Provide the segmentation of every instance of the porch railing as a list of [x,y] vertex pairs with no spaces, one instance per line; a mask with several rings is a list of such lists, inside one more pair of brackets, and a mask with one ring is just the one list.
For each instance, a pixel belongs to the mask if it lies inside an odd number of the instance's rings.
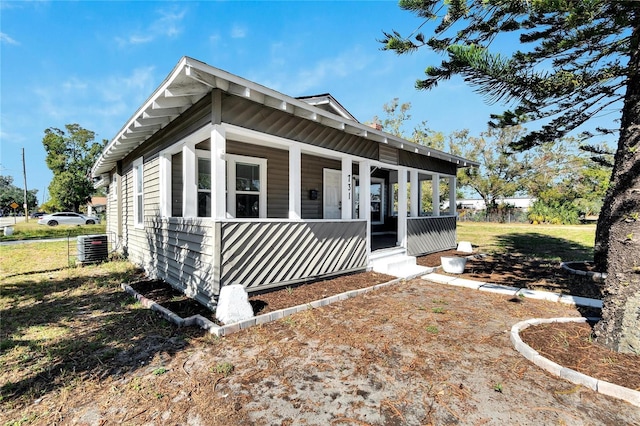
[[282,285],[288,283],[300,282],[310,278],[365,269],[367,264],[366,229],[367,222],[360,220],[338,221],[270,221],[228,221],[216,222],[216,245],[219,249],[220,285],[241,284],[249,291]]
[[452,249],[456,247],[456,216],[440,216],[438,217],[427,217],[407,218],[407,250],[408,254],[414,256]]

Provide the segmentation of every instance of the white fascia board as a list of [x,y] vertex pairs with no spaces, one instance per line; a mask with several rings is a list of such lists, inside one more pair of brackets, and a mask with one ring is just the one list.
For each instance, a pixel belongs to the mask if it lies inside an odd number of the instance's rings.
[[[117,134],[105,148],[102,152],[107,152],[114,148],[115,144],[132,124],[136,118],[142,115],[144,111],[152,107],[154,100],[158,99],[165,90],[176,78],[182,71],[183,67],[187,62],[187,58],[183,57],[172,71],[161,84],[132,116]],[[92,168],[92,175],[96,176],[102,173],[108,172],[113,167],[108,167],[108,165],[103,165],[103,158],[101,154]]]

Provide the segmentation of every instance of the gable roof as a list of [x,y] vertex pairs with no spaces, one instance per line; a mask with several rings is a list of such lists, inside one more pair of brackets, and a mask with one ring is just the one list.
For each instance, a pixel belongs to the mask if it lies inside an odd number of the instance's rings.
[[300,97],[296,98],[304,101],[309,104],[317,107],[329,112],[332,112],[343,117],[343,118],[352,120],[356,122],[359,121],[330,94],[326,92],[326,94]]
[[108,143],[92,168],[92,176],[97,177],[108,172],[114,168],[117,162],[123,159],[150,137],[168,124],[209,93],[216,88],[233,95],[239,96],[269,107],[277,109],[305,119],[311,120],[336,129],[397,148],[438,158],[455,163],[461,167],[478,164],[464,158],[410,142],[360,123],[329,94],[319,95],[297,99],[185,56],[152,94],[132,116],[112,140]]

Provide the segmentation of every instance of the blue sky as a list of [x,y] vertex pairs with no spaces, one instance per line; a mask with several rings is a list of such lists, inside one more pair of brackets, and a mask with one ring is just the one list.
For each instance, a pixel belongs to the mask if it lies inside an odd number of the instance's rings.
[[182,2],[4,1],[0,2],[1,103],[0,108],[0,174],[13,176],[15,185],[22,187],[21,148],[26,150],[28,189],[37,189],[40,202],[53,175],[46,166],[42,140],[45,129],[75,122],[97,133],[96,139],[110,140],[174,67],[181,57],[186,55],[292,96],[330,93],[362,123],[382,114],[382,106],[396,97],[402,102],[411,102],[414,123],[426,120],[430,128],[447,133],[467,127],[474,136],[485,129],[490,112],[501,112],[501,105],[489,106],[460,80],[452,80],[429,92],[415,90],[414,85],[428,64],[438,64],[438,57],[426,50],[400,57],[380,50],[382,31],[399,30],[403,35],[412,32],[422,21],[409,12],[402,11],[395,1],[271,2]]

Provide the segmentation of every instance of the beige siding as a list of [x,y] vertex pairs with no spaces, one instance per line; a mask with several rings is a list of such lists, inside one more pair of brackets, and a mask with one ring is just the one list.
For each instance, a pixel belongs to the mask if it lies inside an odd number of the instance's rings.
[[214,279],[214,252],[213,223],[212,219],[196,218],[155,218],[149,217],[145,223],[145,230],[149,251],[148,261],[144,265],[145,269],[150,276],[165,280],[173,286],[206,305],[213,307],[215,303],[214,297],[218,295],[218,289]]

